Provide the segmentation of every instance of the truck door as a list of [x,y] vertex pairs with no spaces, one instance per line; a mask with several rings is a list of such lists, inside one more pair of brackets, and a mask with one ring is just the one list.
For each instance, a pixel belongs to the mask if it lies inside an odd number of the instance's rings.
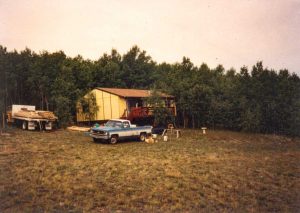
[[130,127],[130,123],[128,121],[124,121],[123,124],[124,135],[125,137],[129,137],[132,136],[132,132]]

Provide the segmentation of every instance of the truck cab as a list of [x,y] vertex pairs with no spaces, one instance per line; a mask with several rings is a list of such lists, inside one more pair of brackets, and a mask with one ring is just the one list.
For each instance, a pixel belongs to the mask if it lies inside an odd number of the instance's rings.
[[137,126],[133,124],[130,124],[132,123],[128,120],[122,119],[116,119],[112,120],[109,120],[106,124],[105,122],[104,126],[109,127],[124,128],[132,128]]

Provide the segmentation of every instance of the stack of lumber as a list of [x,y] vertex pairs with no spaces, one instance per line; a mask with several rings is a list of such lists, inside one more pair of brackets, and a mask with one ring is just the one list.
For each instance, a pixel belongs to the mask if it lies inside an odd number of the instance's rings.
[[82,132],[86,132],[90,131],[91,128],[89,127],[84,127],[74,126],[70,126],[72,127],[67,127],[67,130],[76,131]]
[[50,119],[57,119],[57,118],[54,114],[53,112],[49,111],[37,111],[38,115],[42,116],[43,118]]
[[14,112],[14,116],[27,118],[36,119],[41,119],[56,120],[57,118],[54,114],[53,112],[47,111],[39,111],[25,110],[21,110],[19,111],[15,113]]
[[21,110],[19,111],[13,114],[15,115],[13,116],[22,117],[36,119],[42,119],[42,115],[41,117],[36,111],[25,110]]

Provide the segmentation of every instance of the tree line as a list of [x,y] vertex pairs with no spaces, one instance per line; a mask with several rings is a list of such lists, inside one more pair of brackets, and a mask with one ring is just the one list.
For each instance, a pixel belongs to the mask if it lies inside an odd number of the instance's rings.
[[185,56],[180,63],[157,63],[144,51],[135,45],[126,53],[122,55],[114,49],[109,53],[105,53],[97,60],[92,61],[84,58],[79,55],[75,57],[69,57],[62,51],[51,53],[44,51],[37,54],[28,48],[21,51],[8,51],[4,46],[0,46],[0,111],[5,112],[4,108],[13,104],[28,104],[33,105],[42,110],[50,110],[57,113],[61,126],[75,121],[76,109],[76,102],[91,89],[97,87],[111,87],[145,89],[153,89],[166,92],[176,97],[177,113],[176,123],[180,126],[196,128],[207,126],[211,128],[221,128],[242,131],[295,135],[300,135],[300,79],[296,74],[284,69],[277,71],[264,67],[262,62],[257,62],[251,69],[245,66],[237,70],[233,69],[225,70],[223,66],[219,65],[215,68],[210,68],[204,63],[199,66],[195,65]]

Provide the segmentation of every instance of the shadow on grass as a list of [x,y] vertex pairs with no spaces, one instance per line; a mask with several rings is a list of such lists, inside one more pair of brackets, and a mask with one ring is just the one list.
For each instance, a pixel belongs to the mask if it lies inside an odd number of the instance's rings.
[[132,139],[121,139],[121,140],[119,139],[116,144],[112,144],[107,140],[102,140],[96,141],[90,140],[96,144],[101,144],[114,146],[119,144],[123,144],[138,143],[144,143],[142,142],[137,139],[136,140]]

